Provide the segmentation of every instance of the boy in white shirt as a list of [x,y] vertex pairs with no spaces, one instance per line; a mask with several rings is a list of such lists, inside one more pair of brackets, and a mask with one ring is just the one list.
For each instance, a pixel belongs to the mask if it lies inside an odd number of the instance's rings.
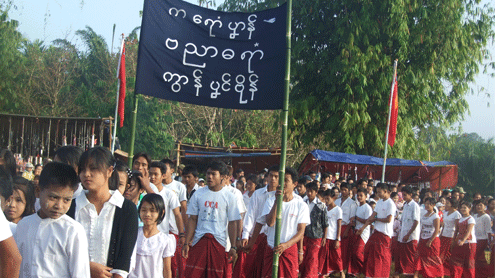
[[[189,216],[187,230],[186,244],[182,249],[183,257],[187,259],[185,271],[185,277],[214,277],[223,278],[224,276],[227,263],[235,262],[237,256],[236,252],[235,241],[237,237],[237,228],[236,221],[242,219],[237,206],[235,197],[224,185],[229,173],[226,164],[220,161],[212,161],[209,166],[206,174],[208,186],[197,190],[189,202],[189,208],[187,212]],[[231,247],[228,251],[228,257],[226,254],[227,240],[230,240]]]
[[[310,221],[309,207],[300,197],[296,197],[294,193],[294,189],[297,184],[297,172],[291,168],[285,168],[285,181],[284,192],[278,189],[274,197],[267,199],[260,217],[257,221],[259,223],[265,223],[268,225],[267,238],[268,245],[265,249],[262,277],[267,278],[272,277],[272,265],[274,252],[279,254],[279,277],[298,277],[299,268],[298,251],[298,242],[303,238],[306,226]],[[282,217],[280,235],[280,244],[274,247],[277,204],[277,196],[283,194],[283,199],[281,217]],[[300,253],[304,250],[299,250]]]
[[38,212],[22,219],[18,224],[15,236],[16,241],[22,256],[22,265],[19,277],[90,277],[90,268],[87,237],[83,226],[65,214],[70,208],[74,192],[78,188],[77,175],[72,167],[62,163],[54,162],[46,165],[41,174],[38,188],[41,208]]
[[379,183],[376,188],[378,196],[381,198],[376,205],[373,214],[367,219],[365,224],[355,233],[359,235],[366,229],[366,227],[375,222],[374,226],[374,230],[365,247],[365,277],[389,277],[391,262],[391,240],[393,232],[393,220],[396,213],[396,205],[390,198],[390,194],[391,192],[388,184],[384,183]]
[[[335,204],[341,208],[343,212],[342,223],[341,251],[344,272],[348,270],[351,253],[349,244],[350,240],[354,237],[354,230],[352,227],[351,220],[356,216],[357,204],[355,200],[350,197],[350,190],[351,185],[345,182],[340,185],[341,197],[335,201]],[[357,188],[356,191],[357,194]]]
[[396,263],[395,272],[395,277],[399,277],[400,274],[409,275],[414,275],[416,270],[415,268],[418,257],[418,244],[420,232],[420,227],[419,223],[421,218],[419,205],[412,199],[413,191],[411,187],[402,187],[401,191],[404,202],[401,220],[401,228],[398,237],[398,249]]
[[[350,244],[351,257],[349,265],[348,273],[357,276],[360,274],[364,273],[364,252],[365,246],[370,236],[370,227],[366,227],[363,232],[359,235],[356,234],[351,240],[352,244]],[[356,195],[359,205],[356,211],[356,215],[352,221],[355,226],[355,229],[358,230],[363,226],[366,221],[372,214],[372,208],[368,205],[366,201],[367,197],[367,188],[359,188]]]

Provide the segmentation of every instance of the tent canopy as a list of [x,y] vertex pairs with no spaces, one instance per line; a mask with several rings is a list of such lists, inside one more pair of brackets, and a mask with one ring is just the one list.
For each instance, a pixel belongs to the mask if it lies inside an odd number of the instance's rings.
[[[431,190],[435,190],[454,187],[457,183],[458,173],[457,165],[447,161],[430,162],[426,161],[410,160],[391,158],[386,161],[386,171],[385,180],[389,182],[420,183],[429,182]],[[363,155],[358,155],[320,150],[313,150],[304,159],[299,168],[299,173],[301,174],[311,170],[323,172],[338,172],[342,175],[347,174],[352,177],[380,179],[383,165],[383,158]]]

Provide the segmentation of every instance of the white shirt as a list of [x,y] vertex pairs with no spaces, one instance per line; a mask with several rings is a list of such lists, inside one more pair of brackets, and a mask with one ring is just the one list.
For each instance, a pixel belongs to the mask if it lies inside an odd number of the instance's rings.
[[136,261],[134,270],[129,274],[129,278],[151,277],[162,278],[163,276],[163,258],[173,257],[176,249],[176,241],[173,235],[160,232],[148,238],[145,237],[141,226],[138,230],[138,234],[136,244]]
[[[110,199],[104,204],[100,214],[98,214],[94,205],[88,201],[86,195],[89,191],[85,190],[75,199],[76,203],[75,220],[81,224],[86,232],[89,248],[89,253],[90,261],[105,265],[107,262],[114,216],[116,207],[122,208],[125,199],[118,190],[110,191],[112,195]],[[120,275],[124,278],[128,275],[127,271],[114,269],[110,273],[115,273]]]
[[[421,218],[420,209],[419,205],[412,199],[409,203],[404,203],[401,218],[401,225],[400,232],[398,238],[398,242],[405,243],[410,242],[414,240],[418,241],[420,234],[420,227],[421,229],[420,222]],[[414,221],[418,221],[418,224],[414,230],[410,235],[408,241],[403,241],[404,236],[409,232],[413,225]]]
[[246,211],[249,206],[249,202],[252,197],[254,194],[254,193],[253,191],[253,195],[249,196],[249,191],[246,191],[243,195],[243,199],[246,209]]
[[427,212],[421,217],[421,239],[429,239],[431,238],[433,234],[435,229],[434,220],[440,218],[437,213],[433,212],[432,214],[428,216],[429,212],[425,211]]
[[350,224],[350,219],[356,215],[357,206],[356,201],[355,201],[351,198],[348,197],[342,204],[342,198],[336,199],[335,204],[341,208],[343,213],[342,218],[342,225],[346,225]]
[[456,220],[459,220],[462,216],[457,210],[452,213],[449,214],[446,210],[443,215],[443,222],[444,224],[441,235],[444,237],[454,238],[455,228],[455,224]]
[[[365,220],[369,218],[372,214],[372,208],[366,203],[364,204],[359,206],[356,211],[356,216],[360,218]],[[366,243],[370,236],[370,226],[368,225],[363,231],[361,234],[361,239]],[[356,225],[355,229],[357,230],[361,228],[361,227],[365,224],[358,221],[356,221]]]
[[476,222],[475,229],[474,227],[476,238],[479,240],[483,240],[488,239],[488,235],[492,233],[491,225],[492,225],[490,216],[486,213],[478,217],[478,214],[474,214],[473,216]]
[[5,217],[4,213],[0,213],[0,242],[5,240],[9,238],[13,235],[10,228],[9,227],[10,224],[9,223]]
[[[258,219],[261,215],[266,201],[269,197],[275,196],[275,191],[268,192],[266,186],[255,191],[251,197],[246,214],[245,213],[242,236],[242,239],[248,239],[250,235],[252,235],[253,231]],[[266,233],[266,227],[262,228],[261,233]]]
[[[175,193],[180,203],[184,201],[188,202],[187,201],[187,190],[185,186],[185,185],[178,181],[174,180],[172,180],[172,182],[166,185],[162,183],[163,187],[164,187],[169,189]],[[169,217],[170,229],[171,232],[177,235],[179,234],[179,232],[177,226],[175,217]]]
[[155,185],[150,184],[151,188],[155,193],[160,195],[163,199],[165,208],[165,216],[162,222],[158,225],[158,229],[165,234],[169,234],[171,226],[171,218],[174,218],[174,224],[175,222],[175,216],[173,213],[174,209],[180,206],[180,204],[176,194],[171,190],[167,188],[163,187],[160,193]]
[[326,238],[330,240],[341,240],[341,237],[337,238],[338,222],[339,219],[342,219],[343,215],[342,209],[338,206],[336,206],[330,210],[329,211],[327,207],[327,217],[329,225],[327,228],[327,231]]
[[[387,200],[380,199],[377,203],[374,210],[377,214],[376,217],[379,218],[386,218],[391,215],[391,217],[395,216],[396,212],[397,209],[395,203],[390,199],[392,198],[388,198]],[[390,237],[391,238],[393,234],[393,229],[394,219],[392,218],[392,221],[388,223],[377,221],[374,222],[374,230],[382,233]]]
[[68,216],[63,215],[57,219],[46,218],[42,219],[35,213],[22,219],[18,224],[15,240],[20,252],[22,259],[21,269],[19,277],[55,277],[59,278],[74,277],[90,277],[90,273],[88,249],[88,244],[84,229],[80,224]]
[[[310,224],[310,217],[309,208],[307,204],[303,201],[301,197],[297,198],[294,194],[293,199],[288,202],[283,202],[282,209],[282,216],[280,238],[280,243],[284,243],[288,241],[297,234],[297,228],[298,224]],[[266,217],[270,212],[276,200],[276,196],[271,196],[266,202],[264,206],[263,211],[261,216],[266,219]],[[273,250],[274,246],[275,228],[276,224],[272,226],[267,228],[267,241],[269,245]]]
[[[476,222],[474,218],[475,217],[469,216],[465,217],[461,217],[459,220],[459,223],[461,223],[465,221],[469,221],[467,223],[468,225],[473,224],[475,224],[476,227]],[[476,243],[477,241],[476,242],[475,227],[472,232],[471,230],[471,240],[466,240],[464,244],[471,243]]]
[[244,213],[247,211],[246,206],[244,203],[243,196],[242,192],[238,189],[234,187],[228,186],[225,187],[230,191],[230,192],[234,194],[239,211],[242,215]]
[[235,196],[225,187],[218,191],[211,191],[208,186],[198,189],[191,198],[189,204],[187,211],[187,215],[197,215],[198,217],[197,224],[192,244],[194,245],[207,233],[212,234],[215,238],[223,247],[227,247],[227,233],[228,223],[231,221],[241,220],[241,216],[237,206]]

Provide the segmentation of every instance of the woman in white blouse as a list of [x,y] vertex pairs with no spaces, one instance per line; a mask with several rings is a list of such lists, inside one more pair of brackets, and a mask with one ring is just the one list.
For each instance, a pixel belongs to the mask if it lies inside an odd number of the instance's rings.
[[443,214],[443,218],[442,229],[440,237],[440,257],[443,262],[444,276],[450,276],[450,264],[449,266],[451,252],[450,251],[454,236],[455,232],[455,228],[458,221],[462,216],[457,210],[458,206],[458,202],[452,198],[446,198],[445,209]]
[[137,237],[138,223],[137,207],[130,201],[124,198],[118,190],[110,192],[109,188],[118,188],[119,179],[118,172],[114,170],[116,160],[107,148],[95,147],[83,153],[79,162],[79,175],[82,185],[85,189],[82,194],[75,199],[68,214],[84,226],[88,240],[90,261],[91,278],[99,277],[126,278],[130,268],[130,261]]
[[485,204],[482,200],[478,200],[473,203],[475,212],[473,216],[476,222],[475,227],[475,233],[477,241],[476,258],[475,263],[476,273],[476,277],[482,278],[487,277],[494,277],[494,266],[493,261],[494,261],[493,257],[490,264],[488,264],[485,255],[485,250],[493,240],[492,227],[491,218],[486,212],[486,208]]

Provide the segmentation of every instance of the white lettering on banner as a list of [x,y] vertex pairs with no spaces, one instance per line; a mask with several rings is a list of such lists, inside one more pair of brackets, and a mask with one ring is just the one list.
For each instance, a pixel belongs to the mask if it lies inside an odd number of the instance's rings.
[[243,75],[239,75],[236,77],[236,81],[235,90],[236,92],[240,93],[239,103],[242,104],[246,104],[247,102],[247,100],[244,100],[242,99],[243,95],[244,87],[243,83],[245,82],[245,78]]
[[193,18],[193,22],[197,24],[201,24],[202,20],[202,19],[201,15],[195,15]]
[[[235,39],[237,35],[238,37],[239,35],[239,33],[236,33],[236,32],[240,25],[242,25],[242,29],[240,29],[241,31],[245,29],[246,26],[244,22],[230,22],[228,26],[229,29],[233,31],[230,35],[229,38],[231,39]],[[235,25],[235,27],[232,27],[231,24],[234,23]]]
[[[197,48],[195,44],[191,43],[187,43],[184,51],[183,60],[183,65],[195,67],[204,68],[206,67],[206,62],[201,65],[194,64],[188,63],[186,62],[186,58],[187,54],[194,54],[200,57],[204,57],[208,52],[211,48],[214,52],[215,53],[210,56],[212,58],[217,56],[218,52],[218,50],[213,46],[206,47],[202,45],[201,47],[204,49],[204,53],[200,55],[197,51]],[[188,50],[188,46],[192,46],[193,50],[193,51]]]
[[[170,82],[175,78],[173,77],[177,77],[177,81],[172,84],[171,87],[172,91],[176,93],[177,93],[181,90],[181,86],[179,82],[184,78],[185,80],[183,84],[184,85],[186,85],[187,84],[189,80],[187,76],[177,74],[173,74],[169,72],[167,72],[163,74],[163,78],[165,82]],[[171,78],[167,78],[168,75]]]
[[203,74],[201,70],[199,69],[197,69],[193,71],[193,76],[195,79],[195,83],[194,87],[196,88],[196,96],[199,96],[199,92],[202,87],[201,81],[202,77],[200,74],[200,76],[196,76],[196,73],[199,72],[201,74]]
[[[186,13],[184,9],[178,9],[174,7],[173,7],[169,9],[169,14],[176,17],[178,16],[181,11],[183,14],[183,18],[187,17],[186,16]],[[175,14],[172,14],[172,11],[175,11]]]
[[209,35],[211,36],[209,37],[214,37],[216,36],[212,34],[212,30],[215,24],[218,23],[219,25],[218,29],[219,28],[223,27],[222,26],[222,22],[219,20],[214,20],[214,21],[210,19],[207,19],[205,22],[205,26],[208,26],[208,23],[211,22],[210,31]]
[[[254,99],[254,93],[258,90],[256,86],[256,84],[258,81],[259,76],[255,74],[251,74],[249,77],[250,87],[249,91],[251,92],[251,101],[255,100]],[[252,79],[253,77],[257,79],[254,80]]]
[[251,51],[246,51],[241,54],[241,59],[243,60],[246,58],[246,54],[251,54],[251,55],[248,60],[248,73],[253,73],[255,72],[251,70],[251,61],[253,57],[256,53],[261,53],[260,60],[262,59],[264,54],[262,50],[257,50],[253,52]]
[[[249,35],[248,39],[251,40],[252,35],[252,32],[256,31],[255,30],[254,23],[256,22],[257,16],[258,15],[253,14],[248,17],[248,28],[247,30],[249,31]],[[250,18],[254,17],[254,20]]]
[[[228,88],[224,88],[224,86],[228,85],[228,86],[232,85],[230,83],[231,79],[230,78],[231,74],[227,73],[224,73],[222,76],[222,80],[223,82],[222,87],[221,87],[224,92],[226,92],[230,91],[230,87]],[[225,77],[227,76],[229,79],[226,80]]]
[[225,49],[222,53],[222,57],[226,60],[230,60],[234,58],[235,57],[235,53],[234,50],[230,49]]
[[[219,97],[217,96],[222,94],[218,92],[218,91],[220,87],[220,83],[217,81],[212,81],[210,85],[210,88],[215,92],[211,92],[211,98],[213,99],[217,99],[215,98]],[[214,85],[215,84],[218,86],[214,87]]]
[[[165,43],[166,47],[171,50],[175,50],[178,46],[178,41],[176,40],[172,40],[174,39],[167,38],[167,39]],[[175,43],[175,46],[170,46],[170,42]]]

